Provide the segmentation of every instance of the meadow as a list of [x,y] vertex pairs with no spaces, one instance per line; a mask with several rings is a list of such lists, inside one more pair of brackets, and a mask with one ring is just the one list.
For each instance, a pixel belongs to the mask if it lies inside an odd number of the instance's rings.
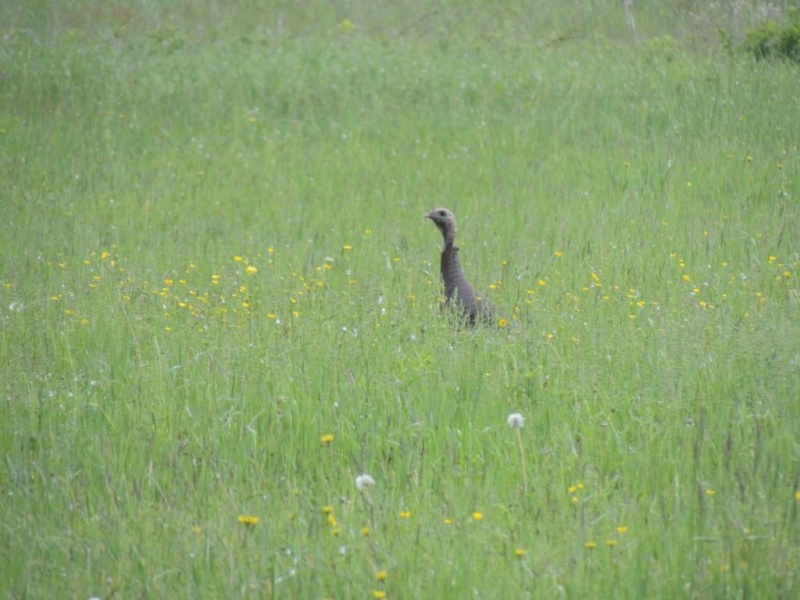
[[[718,28],[740,41],[746,28],[780,12],[782,3],[742,2],[735,16],[711,2],[635,2],[635,30],[618,2],[285,2],[35,1],[0,5],[0,595],[4,598],[792,598],[800,596],[800,114],[798,66],[785,61],[761,61],[719,42]],[[495,325],[462,328],[440,312],[439,233],[422,215],[440,205],[455,211],[465,273],[498,307]]]

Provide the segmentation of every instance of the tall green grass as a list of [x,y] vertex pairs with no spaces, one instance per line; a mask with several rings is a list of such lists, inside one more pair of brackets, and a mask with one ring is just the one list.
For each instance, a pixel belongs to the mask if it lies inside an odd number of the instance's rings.
[[[635,35],[616,3],[364,4],[139,3],[113,7],[76,1],[5,6],[0,65],[0,296],[3,417],[0,421],[0,548],[4,597],[454,597],[792,597],[797,595],[800,403],[798,280],[800,89],[795,68],[723,52],[707,41],[714,26],[731,27],[724,14],[681,12],[672,3],[637,6]],[[438,233],[421,215],[442,204],[457,213],[462,260],[470,278],[499,308],[496,328],[459,329],[439,312]],[[515,433],[505,422],[511,412],[521,412],[527,492]],[[360,492],[354,482],[363,472],[377,483]],[[671,31],[658,30],[665,14],[675,17]]]

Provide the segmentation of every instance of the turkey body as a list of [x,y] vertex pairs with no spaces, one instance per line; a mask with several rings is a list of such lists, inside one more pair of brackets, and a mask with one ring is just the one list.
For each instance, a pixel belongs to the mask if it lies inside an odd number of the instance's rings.
[[459,249],[454,243],[457,230],[455,217],[451,211],[445,208],[438,208],[428,212],[425,216],[433,221],[443,236],[444,244],[441,256],[441,273],[444,286],[445,299],[442,307],[449,307],[455,303],[464,319],[471,325],[479,321],[491,323],[493,318],[494,310],[490,302],[477,293],[474,288],[467,280],[463,272],[458,255]]

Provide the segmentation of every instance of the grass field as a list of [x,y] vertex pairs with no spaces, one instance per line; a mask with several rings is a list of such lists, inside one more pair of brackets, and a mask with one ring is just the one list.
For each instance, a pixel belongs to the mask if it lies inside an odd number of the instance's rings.
[[[709,3],[635,2],[635,31],[618,2],[188,2],[40,2],[0,6],[0,451],[0,596],[4,598],[792,598],[800,596],[800,101],[798,65],[763,61],[720,46],[718,28],[741,40],[745,29],[781,12],[782,5],[743,1],[735,14]],[[441,205],[458,215],[461,258],[470,280],[497,306],[497,326],[462,330],[440,314],[439,233],[422,214]],[[522,429],[506,424],[513,412],[525,418]],[[366,473],[375,485],[355,485]]]

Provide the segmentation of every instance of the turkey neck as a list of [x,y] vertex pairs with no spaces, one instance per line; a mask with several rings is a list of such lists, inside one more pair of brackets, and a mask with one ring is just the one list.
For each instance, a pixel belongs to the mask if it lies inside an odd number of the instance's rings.
[[449,300],[457,289],[462,298],[466,290],[460,289],[465,283],[463,272],[461,268],[458,256],[458,248],[454,245],[451,239],[448,244],[446,242],[441,255],[441,272],[445,287],[445,298]]

